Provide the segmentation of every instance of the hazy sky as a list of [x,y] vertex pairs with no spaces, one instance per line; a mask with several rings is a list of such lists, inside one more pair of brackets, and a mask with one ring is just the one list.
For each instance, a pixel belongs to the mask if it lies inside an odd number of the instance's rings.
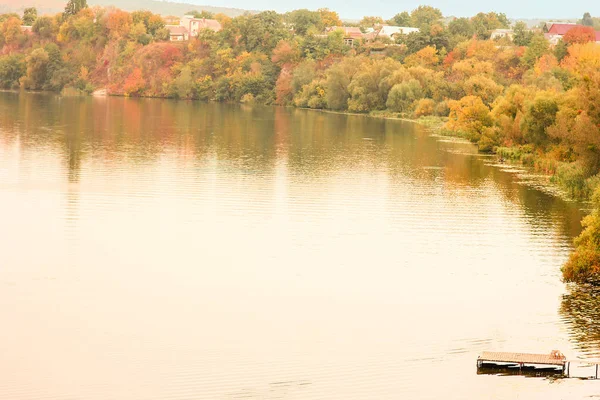
[[600,16],[600,0],[572,0],[568,1],[548,0],[486,0],[482,1],[474,0],[421,0],[403,0],[307,0],[299,1],[281,0],[277,1],[271,0],[186,0],[197,4],[263,10],[267,9],[279,11],[287,11],[300,8],[316,9],[323,7],[327,7],[336,11],[344,18],[359,18],[365,15],[377,15],[385,17],[390,17],[400,11],[411,10],[422,4],[428,4],[441,9],[446,16],[470,16],[482,11],[492,11],[503,12],[512,18],[566,18],[581,17],[584,12],[588,11],[595,16]]

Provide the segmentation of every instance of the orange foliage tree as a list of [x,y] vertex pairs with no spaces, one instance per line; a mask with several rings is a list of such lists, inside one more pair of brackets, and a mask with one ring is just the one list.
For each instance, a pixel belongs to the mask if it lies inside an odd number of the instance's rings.
[[595,32],[592,27],[584,26],[575,26],[568,31],[563,37],[563,40],[568,44],[574,44],[576,43],[581,44],[595,41]]

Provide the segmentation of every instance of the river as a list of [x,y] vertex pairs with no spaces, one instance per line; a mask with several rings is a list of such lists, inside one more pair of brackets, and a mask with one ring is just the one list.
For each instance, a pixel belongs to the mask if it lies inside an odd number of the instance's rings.
[[580,229],[581,205],[553,196],[524,171],[497,164],[465,142],[433,136],[425,127],[406,122],[292,109],[149,99],[105,98],[64,98],[50,94],[0,93],[0,400],[49,399],[447,399],[589,399],[600,392],[597,381],[516,376],[477,375],[476,356],[485,350],[547,353],[558,348],[570,358],[600,358],[600,296],[594,290],[562,284],[560,270]]

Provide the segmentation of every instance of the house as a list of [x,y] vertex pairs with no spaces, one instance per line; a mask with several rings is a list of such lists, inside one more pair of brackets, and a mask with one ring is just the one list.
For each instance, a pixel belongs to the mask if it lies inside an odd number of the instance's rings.
[[169,32],[169,40],[172,41],[187,41],[189,38],[189,33],[187,29],[183,26],[179,25],[165,25],[165,27]]
[[491,32],[491,34],[490,39],[495,40],[503,38],[507,38],[511,40],[513,39],[514,35],[514,33],[512,29],[496,29]]
[[208,29],[212,30],[216,32],[220,31],[222,28],[221,24],[217,20],[211,19],[203,19],[196,18],[186,15],[181,18],[180,22],[180,26],[185,27],[189,33],[189,37],[196,37],[199,31],[204,29]]
[[391,26],[387,25],[383,25],[379,30],[377,37],[386,37],[394,39],[398,36],[403,35],[407,35],[413,33],[419,32],[419,28],[407,27]]
[[26,34],[30,34],[34,31],[32,31],[32,26],[21,25],[23,26],[20,27],[22,32]]
[[330,27],[326,28],[325,32],[328,33],[336,31],[343,31],[343,36],[344,44],[353,47],[355,42],[365,38],[365,34],[357,27],[339,27],[333,26],[335,27]]

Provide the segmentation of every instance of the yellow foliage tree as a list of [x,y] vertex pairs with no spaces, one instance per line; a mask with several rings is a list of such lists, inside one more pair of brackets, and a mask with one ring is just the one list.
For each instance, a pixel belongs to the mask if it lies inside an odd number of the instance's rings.
[[485,129],[493,125],[493,121],[490,114],[490,110],[478,96],[466,96],[459,100],[451,101],[449,103],[450,112],[449,116],[449,120],[446,125],[448,129],[466,133],[471,140],[478,140]]
[[438,53],[435,47],[431,46],[428,46],[407,57],[404,62],[408,66],[414,66],[433,67],[439,64],[440,60]]

